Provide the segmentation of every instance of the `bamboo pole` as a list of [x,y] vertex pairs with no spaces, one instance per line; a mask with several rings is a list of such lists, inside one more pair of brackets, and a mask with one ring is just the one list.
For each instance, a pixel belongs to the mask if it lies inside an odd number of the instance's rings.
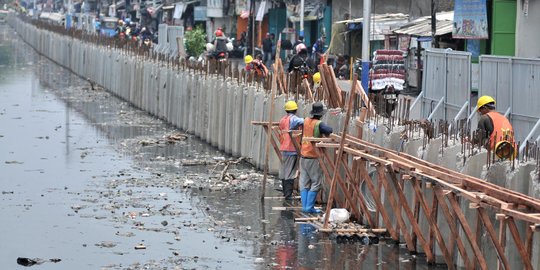
[[[270,125],[269,125],[267,129],[267,140],[265,150],[265,162],[263,180],[262,184],[261,201],[264,201],[268,172],[269,168],[269,155],[270,147],[272,136],[272,129]],[[274,111],[274,107],[275,103],[274,102],[276,89],[277,87],[276,82],[276,78],[274,75],[272,78],[272,84],[271,91],[270,100],[269,123],[272,123],[272,119]]]

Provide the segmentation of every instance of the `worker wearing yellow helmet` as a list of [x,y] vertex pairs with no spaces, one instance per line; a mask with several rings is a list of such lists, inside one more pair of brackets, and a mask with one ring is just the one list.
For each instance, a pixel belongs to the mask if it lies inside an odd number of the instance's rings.
[[268,74],[268,70],[261,60],[257,59],[255,59],[250,55],[246,55],[244,58],[244,63],[246,64],[245,69],[245,70],[249,72],[254,71],[256,76],[260,78],[265,78]]
[[286,102],[284,107],[286,115],[281,118],[279,122],[280,136],[280,149],[282,156],[282,161],[279,173],[279,179],[281,179],[283,194],[286,200],[291,200],[294,187],[294,182],[297,175],[298,161],[299,163],[298,154],[300,143],[300,134],[293,133],[293,130],[298,128],[303,125],[304,119],[296,116],[296,112],[298,108],[297,102],[290,100]]
[[496,155],[500,158],[513,158],[515,155],[515,145],[512,125],[506,117],[495,110],[495,98],[485,95],[478,99],[476,110],[481,114],[478,124],[477,133],[477,140],[487,148],[495,152]]

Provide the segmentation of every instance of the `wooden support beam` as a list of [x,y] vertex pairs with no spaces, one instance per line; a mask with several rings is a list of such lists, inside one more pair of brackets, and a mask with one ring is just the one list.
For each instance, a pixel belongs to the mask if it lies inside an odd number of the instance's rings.
[[373,233],[382,234],[387,232],[387,229],[382,228],[366,229],[346,229],[326,228],[320,228],[317,230],[321,232],[334,233]]
[[[498,221],[499,219],[499,235],[498,233],[499,244],[501,247],[503,254],[505,253],[506,243],[506,222],[507,216],[502,214],[497,214],[496,217]],[[497,270],[501,270],[503,266],[503,262],[499,261],[497,263]]]
[[533,269],[529,255],[527,251],[519,234],[519,232],[514,219],[513,217],[508,217],[507,222],[508,228],[514,240],[514,242],[519,253],[524,265],[524,269],[531,270]]
[[[437,216],[438,218],[438,201],[436,200],[434,192],[432,192],[432,207],[430,212],[429,212],[432,217],[434,226],[435,226],[438,231]],[[432,229],[429,234],[429,244],[433,252],[435,252],[434,247],[434,239],[433,235],[435,232],[435,237],[437,237],[437,231]],[[424,197],[423,197],[419,199],[425,202],[427,208],[427,201],[426,203]],[[418,181],[413,181],[416,182],[412,184],[416,185]],[[424,210],[427,216],[428,211]],[[423,194],[423,192],[420,192],[419,195]],[[444,241],[442,241],[442,242],[444,246]],[[449,257],[449,253],[448,251],[448,255]],[[441,245],[441,243],[438,244]],[[429,222],[429,217],[428,220]],[[442,240],[442,235],[441,238]],[[443,247],[446,248],[448,247]]]
[[[386,165],[387,176],[388,182],[392,183],[393,186],[398,197],[399,203],[408,218],[413,229],[417,235],[419,240],[420,240],[420,244],[423,248],[427,258],[427,262],[435,262],[434,256],[429,246],[429,244],[423,236],[420,229],[419,225],[415,222],[414,215],[412,212],[407,200],[404,194],[403,188],[399,185],[397,177],[391,165]],[[391,189],[388,187],[384,187],[389,191]]]
[[[434,199],[432,209],[429,208],[424,198],[423,193],[417,181],[413,180],[411,183],[419,200],[419,202],[422,208],[430,226],[430,233],[429,246],[430,250],[434,253],[434,244],[432,238],[433,238],[432,234],[434,234],[440,249],[446,262],[449,269],[455,269],[454,260],[450,255],[446,246],[444,240],[437,223],[437,200]],[[415,220],[410,223],[417,221]]]
[[[337,183],[344,192],[343,192],[347,201],[349,201],[352,209],[352,212],[359,216],[360,218],[361,214],[350,193],[346,192],[346,186],[340,174],[336,174],[336,167],[331,161],[327,153],[323,152],[325,158],[325,162],[320,164],[322,167],[325,163],[329,166],[332,171],[333,175],[337,176],[336,177],[336,181]],[[327,203],[327,211],[329,206],[331,210],[332,204],[329,196],[329,199]],[[371,217],[365,217],[367,218],[370,225],[375,225],[372,222]],[[325,217],[329,217],[329,213],[327,213]],[[334,179],[332,178],[328,178],[333,180],[330,183],[331,185]],[[362,203],[359,207],[363,207]],[[326,222],[325,224],[325,228],[327,226]],[[367,211],[367,208],[364,210]],[[374,227],[376,226],[371,226]]]
[[[379,193],[375,188],[373,181],[369,175],[366,167],[360,164],[359,169],[360,175],[364,180],[375,202],[377,208],[382,217],[383,221],[391,236],[395,241],[399,241],[399,236],[398,231],[394,230],[393,225],[387,213],[381,200],[381,197]],[[379,181],[384,181],[383,179],[379,179]],[[393,203],[391,200],[391,204]]]
[[527,225],[526,230],[525,247],[530,261],[532,259],[533,245],[533,241],[535,229],[535,226],[528,226]]
[[458,231],[457,226],[455,226],[455,215],[451,211],[448,206],[446,202],[445,197],[449,194],[445,194],[441,188],[436,186],[434,189],[434,192],[436,196],[441,210],[446,220],[450,226],[449,227],[451,232],[452,238],[456,239],[456,243],[460,254],[462,258],[467,269],[472,269],[472,263],[469,258],[467,251]]
[[478,244],[477,245],[476,239],[456,199],[455,195],[451,193],[447,197],[452,209],[457,217],[465,233],[467,239],[473,250],[475,257],[479,264],[480,269],[487,270],[487,264]]
[[485,228],[488,233],[493,244],[497,252],[497,256],[499,257],[499,262],[501,262],[504,267],[504,269],[509,270],[510,268],[509,263],[504,253],[504,250],[497,238],[497,235],[494,228],[492,223],[484,208],[477,208],[478,213]]
[[[391,182],[396,186],[397,180],[395,183],[393,178],[386,175],[387,174],[395,176],[393,170],[390,165],[386,167],[386,168],[390,170],[385,173],[385,169],[382,165],[377,167],[378,175],[378,180],[383,182],[383,186],[387,192],[387,196],[390,201],[392,206],[402,233],[406,241],[407,247],[412,251],[416,251],[416,246],[413,245],[412,238],[408,231],[404,220],[401,214],[401,208],[403,207],[407,215],[411,214],[409,217],[410,222],[413,229],[417,235],[421,245],[426,255],[428,262],[434,262],[435,260],[433,253],[430,250],[428,244],[426,240],[422,235],[418,224],[414,222],[414,219],[406,201],[403,200],[404,195],[400,193],[400,189],[396,188],[394,189],[390,188],[390,184],[387,182]],[[398,197],[399,203],[395,201],[394,197]]]
[[[348,129],[348,124],[351,116],[353,100],[355,99],[356,93],[354,90],[355,88],[354,83],[349,96],[347,109],[342,133],[342,137],[338,151],[337,157],[335,163],[334,169],[334,173],[331,184],[330,189],[329,200],[329,204],[327,204],[326,213],[324,221],[324,227],[327,228],[330,213],[335,194],[336,185],[337,179],[337,175],[339,174],[339,170],[341,162],[342,162],[343,150]],[[357,80],[358,75],[354,75],[353,82]],[[350,201],[352,207],[354,204],[354,202]],[[346,189],[342,187],[344,190]]]

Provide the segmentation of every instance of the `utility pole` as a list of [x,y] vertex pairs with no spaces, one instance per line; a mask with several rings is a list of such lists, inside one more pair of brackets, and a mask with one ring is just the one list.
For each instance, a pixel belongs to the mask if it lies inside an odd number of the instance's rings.
[[300,36],[304,36],[304,0],[301,0],[300,3],[300,33],[299,31]]
[[437,0],[431,0],[431,23],[432,41],[432,47],[436,48],[437,46],[438,48],[438,43],[436,39],[436,33],[437,25],[436,27],[437,22],[436,15],[436,5],[435,1]]
[[361,82],[363,87],[367,94],[369,93],[368,84],[369,80],[370,58],[370,33],[371,11],[371,0],[363,0],[363,10],[362,33],[362,73]]

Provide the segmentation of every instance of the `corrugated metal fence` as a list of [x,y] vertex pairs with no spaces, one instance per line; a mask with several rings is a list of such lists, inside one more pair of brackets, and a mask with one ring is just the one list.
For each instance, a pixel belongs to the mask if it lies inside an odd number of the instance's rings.
[[540,113],[540,59],[528,59],[512,57],[488,56],[480,56],[480,74],[479,95],[489,95],[495,98],[497,110],[502,113],[507,115],[513,125],[516,139],[517,141],[524,141],[528,139],[539,141],[540,137],[539,121]]
[[416,116],[422,119],[450,121],[466,117],[469,110],[469,106],[471,86],[471,53],[439,49],[427,49],[425,53],[423,81],[423,90],[413,105],[417,110]]

